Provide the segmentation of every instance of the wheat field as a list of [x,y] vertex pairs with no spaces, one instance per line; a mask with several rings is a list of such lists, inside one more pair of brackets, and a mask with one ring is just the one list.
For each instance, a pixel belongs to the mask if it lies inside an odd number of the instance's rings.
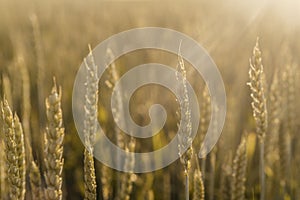
[[[124,0],[77,0],[49,1],[27,0],[0,0],[0,191],[0,200],[44,199],[51,200],[71,199],[102,200],[176,200],[182,199],[205,200],[300,200],[300,135],[300,106],[298,100],[300,96],[300,3],[292,0],[241,1],[233,0],[220,1],[188,0],[163,1],[153,0],[128,1]],[[210,153],[202,159],[197,156],[211,120],[211,99],[203,78],[180,54],[176,55],[159,50],[148,49],[131,52],[116,59],[104,73],[103,77],[97,77],[97,69],[91,49],[110,36],[130,29],[144,27],[160,27],[172,29],[190,36],[205,48],[218,67],[225,86],[227,106],[226,118],[221,137]],[[173,67],[181,74],[176,83],[180,87],[182,103],[167,89],[158,85],[147,85],[140,88],[131,96],[129,109],[133,121],[143,127],[151,121],[148,112],[152,104],[160,104],[167,110],[167,119],[162,129],[152,138],[136,138],[123,133],[115,123],[113,116],[122,117],[124,107],[120,106],[112,109],[110,102],[114,86],[126,72],[138,65],[153,62],[160,63]],[[93,157],[94,145],[97,138],[95,124],[99,121],[108,138],[126,152],[149,152],[162,148],[172,140],[178,130],[180,117],[185,118],[184,131],[179,133],[180,143],[178,150],[179,159],[165,168],[149,173],[120,172],[105,165]],[[75,127],[72,110],[72,95],[75,78],[82,62],[86,65],[85,99],[84,106],[84,146]],[[196,139],[191,141],[191,108],[188,100],[186,86],[187,81],[191,84],[199,102],[201,113]],[[124,168],[132,169],[136,161],[134,157],[126,158]],[[113,52],[107,49],[107,56],[114,56]],[[118,104],[122,102],[122,95],[118,94]],[[182,106],[184,113],[177,113]],[[182,151],[187,146],[187,151]]]

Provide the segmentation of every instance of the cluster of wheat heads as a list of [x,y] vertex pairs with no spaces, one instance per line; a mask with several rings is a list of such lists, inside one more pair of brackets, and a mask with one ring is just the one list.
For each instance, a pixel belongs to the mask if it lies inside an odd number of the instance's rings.
[[[46,100],[46,105],[47,125],[44,137],[45,141],[44,146],[44,161],[45,167],[42,174],[30,154],[31,150],[25,151],[25,142],[22,123],[20,121],[18,115],[13,113],[9,104],[5,97],[5,95],[1,103],[1,132],[5,147],[5,157],[0,157],[6,160],[1,160],[1,166],[4,170],[1,171],[1,199],[14,199],[23,200],[25,197],[26,188],[31,188],[31,194],[26,195],[27,196],[31,196],[32,199],[62,199],[62,189],[63,153],[63,148],[64,130],[62,122],[61,97],[61,92],[57,91],[55,82],[52,91],[48,98]],[[30,185],[26,186],[27,171],[30,181]],[[43,176],[44,184],[42,184],[41,174]],[[32,163],[25,163],[28,159]]]
[[[177,72],[182,74],[177,74],[178,88],[182,98],[179,102],[184,111],[181,115],[184,120],[183,131],[179,133],[179,142],[178,151],[184,171],[181,175],[184,180],[185,190],[185,200],[191,197],[195,200],[214,199],[233,200],[258,199],[255,195],[251,196],[252,190],[259,190],[258,195],[260,199],[297,199],[299,184],[295,177],[299,173],[292,163],[299,163],[299,156],[294,155],[300,148],[296,141],[297,120],[294,112],[299,84],[299,72],[292,61],[281,69],[275,69],[269,88],[265,78],[260,47],[257,41],[250,59],[249,82],[256,136],[258,137],[259,150],[258,157],[260,169],[248,169],[253,158],[249,159],[248,144],[248,134],[242,134],[241,140],[232,156],[228,156],[227,160],[220,164],[217,160],[219,151],[211,152],[205,160],[198,161],[191,139],[191,112],[187,92],[187,73],[185,68],[184,61],[179,51]],[[31,129],[25,130],[24,121],[28,120],[28,102],[22,101],[23,111],[19,118],[17,113],[12,110],[12,94],[4,95],[0,105],[1,116],[0,120],[1,124],[0,147],[6,151],[0,151],[0,199],[40,199],[59,200],[68,198],[63,186],[64,168],[64,160],[63,156],[65,132],[63,123],[62,106],[62,89],[56,85],[55,79],[50,95],[46,98],[45,111],[46,127],[41,131],[43,138],[43,146],[42,159],[34,159],[30,142],[26,140]],[[134,157],[125,160],[124,169],[127,173],[116,172],[102,164],[98,169],[93,156],[93,146],[95,141],[98,105],[98,99],[99,92],[97,70],[91,50],[84,62],[87,70],[85,101],[85,120],[84,124],[85,138],[85,149],[83,153],[83,167],[84,199],[107,199],[126,200],[133,199],[139,184],[144,186],[142,194],[147,194],[147,199],[154,199],[153,190],[153,174],[145,176],[144,184],[139,183],[133,171]],[[201,134],[205,134],[210,118],[210,102],[208,90],[203,89],[203,113],[200,123]],[[135,139],[126,140],[119,129],[114,127],[113,133],[117,144],[127,152],[134,152],[137,145]],[[109,68],[110,78],[106,82],[109,88],[113,88],[119,77],[115,64],[113,62]],[[257,189],[247,185],[250,170],[252,174],[257,173],[260,180]],[[117,117],[122,118],[122,91],[117,91],[118,98],[117,107],[113,109]],[[10,89],[10,79],[3,74],[2,81],[3,91],[9,93]],[[24,98],[30,97],[27,83],[26,87],[22,87]],[[167,181],[166,193],[171,193],[172,185],[169,177]],[[28,73],[24,67],[22,78],[24,82],[28,82]],[[97,172],[100,168],[101,179],[97,179]],[[108,49],[107,56],[113,56],[112,52]],[[171,199],[171,195],[165,195],[167,199]],[[120,158],[116,155],[116,162]],[[213,170],[209,167],[213,166]]]

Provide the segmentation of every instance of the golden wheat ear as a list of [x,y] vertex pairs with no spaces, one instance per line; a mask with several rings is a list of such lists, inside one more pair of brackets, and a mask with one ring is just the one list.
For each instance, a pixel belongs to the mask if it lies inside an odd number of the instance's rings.
[[244,134],[239,145],[234,158],[232,167],[232,171],[231,190],[231,199],[234,200],[244,200],[245,198],[245,191],[246,191],[245,187],[246,177],[247,157],[247,148],[246,139],[247,135],[245,134]]
[[31,196],[32,200],[36,200],[45,199],[42,186],[41,177],[40,171],[38,167],[34,161],[33,160],[30,164],[29,171],[29,176],[31,192]]
[[253,116],[255,120],[256,124],[256,133],[259,139],[260,151],[260,161],[259,159],[260,167],[260,199],[263,200],[265,199],[265,174],[264,169],[265,171],[264,156],[264,147],[265,137],[268,125],[266,101],[264,90],[264,74],[262,60],[262,54],[259,47],[259,39],[257,38],[256,44],[253,50],[253,54],[250,60],[250,67],[249,72],[250,82],[247,84],[250,86],[252,102]]
[[85,84],[86,88],[84,108],[85,108],[84,131],[84,140],[85,144],[84,157],[84,177],[85,195],[84,200],[95,200],[97,196],[96,188],[97,190],[96,179],[94,162],[93,153],[93,146],[95,142],[95,137],[97,129],[97,125],[98,101],[98,82],[97,67],[94,60],[91,48],[89,45],[90,54],[89,52],[88,56],[84,59],[84,63],[87,71],[87,75]]
[[12,112],[10,108],[6,99],[1,103],[1,113],[3,125],[4,138],[5,146],[5,150],[7,166],[7,170],[6,174],[7,174],[8,189],[9,199],[23,200],[25,196],[25,154],[24,139],[22,127],[17,115],[13,116]]
[[196,169],[194,172],[194,183],[193,183],[194,185],[193,200],[204,200],[205,198],[205,194],[204,185],[201,172],[200,169]]
[[62,173],[64,160],[63,159],[63,147],[64,133],[65,135],[63,124],[63,120],[61,106],[61,89],[58,91],[55,80],[54,78],[54,85],[52,89],[51,93],[46,100],[47,127],[44,136],[45,143],[44,150],[45,171],[44,174],[46,184],[45,195],[45,199],[54,200],[62,200]]

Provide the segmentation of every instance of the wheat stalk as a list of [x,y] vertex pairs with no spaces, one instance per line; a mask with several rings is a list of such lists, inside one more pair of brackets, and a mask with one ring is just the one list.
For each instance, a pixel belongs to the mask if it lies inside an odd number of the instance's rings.
[[253,50],[253,55],[250,61],[250,68],[249,73],[250,81],[248,84],[250,87],[251,93],[253,114],[256,124],[256,132],[258,136],[260,144],[260,182],[261,192],[260,199],[263,200],[265,199],[265,189],[264,156],[264,140],[267,128],[267,115],[266,100],[263,87],[264,85],[263,79],[264,75],[262,61],[261,52],[259,48],[259,43],[258,38],[256,44]]
[[36,56],[37,70],[37,80],[36,80],[38,96],[38,105],[39,119],[44,123],[44,119],[43,115],[44,111],[44,105],[43,107],[44,101],[44,90],[42,86],[44,85],[43,83],[45,79],[45,62],[43,50],[41,34],[39,21],[37,16],[34,12],[29,18],[31,23],[34,41],[34,48]]
[[54,78],[54,85],[50,94],[46,101],[47,125],[46,132],[44,137],[45,141],[44,154],[45,170],[44,174],[46,185],[45,194],[45,198],[51,200],[62,200],[62,173],[64,160],[63,159],[63,147],[64,133],[63,120],[61,106],[61,87],[57,92],[57,87]]
[[232,169],[232,175],[231,194],[231,199],[234,200],[244,200],[245,198],[245,187],[246,175],[247,157],[246,136],[243,136],[240,145],[239,145],[234,158]]

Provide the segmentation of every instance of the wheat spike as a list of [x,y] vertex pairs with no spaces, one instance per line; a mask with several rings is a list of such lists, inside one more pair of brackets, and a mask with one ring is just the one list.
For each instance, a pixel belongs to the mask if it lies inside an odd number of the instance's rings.
[[95,172],[93,155],[85,148],[84,153],[84,177],[85,191],[85,195],[84,199],[87,200],[96,200],[96,189],[97,189]]
[[268,130],[268,134],[266,136],[266,143],[265,148],[266,148],[265,152],[266,164],[270,166],[270,167],[277,158],[276,157],[278,154],[278,147],[277,149],[278,139],[279,129],[281,117],[281,106],[282,96],[281,98],[279,83],[278,78],[278,70],[275,70],[273,77],[273,78],[270,89],[269,97],[268,118],[269,122],[268,123],[272,128]]
[[[211,113],[211,104],[210,99],[209,92],[207,87],[205,87],[202,94],[202,99],[203,97],[201,108],[202,113],[200,119],[200,124],[201,142],[202,142],[205,136],[209,125]],[[201,159],[201,166],[202,176],[205,181],[206,167],[206,157],[205,157]]]
[[40,172],[38,167],[34,161],[32,161],[30,165],[29,172],[30,185],[31,191],[31,196],[32,200],[38,200],[46,198],[44,196],[44,195],[42,187],[41,178]]
[[61,87],[57,92],[57,87],[54,78],[54,85],[50,94],[46,101],[47,125],[46,132],[44,137],[45,141],[44,153],[45,169],[44,175],[46,184],[45,194],[45,198],[51,200],[62,200],[62,173],[64,160],[63,159],[63,147],[64,133],[63,120],[61,106]]
[[93,146],[95,141],[95,137],[97,129],[98,97],[98,82],[97,67],[95,64],[94,60],[90,46],[89,45],[90,52],[84,60],[85,65],[87,72],[86,83],[85,106],[84,104],[85,109],[84,132],[85,142],[86,148],[84,152],[84,169],[85,199],[90,200],[96,199],[96,187],[97,189],[95,171],[93,153]]
[[113,173],[112,169],[104,165],[102,165],[101,170],[101,181],[102,191],[102,195],[104,200],[109,200],[111,198],[112,192],[112,183],[111,185]]
[[[112,99],[112,105],[117,105],[112,107],[112,112],[114,115],[114,119],[116,123],[121,124],[119,123],[124,123],[122,119],[123,118],[124,118],[123,100],[122,93],[122,88],[118,89],[115,89],[115,85],[119,79],[119,75],[117,69],[116,70],[116,65],[113,61],[113,63],[111,63],[108,69],[109,75],[109,79],[105,82],[108,88],[110,89],[114,88],[115,90],[116,96],[118,98]],[[125,142],[126,144],[125,138],[122,133],[118,126],[114,126],[114,130],[113,135],[115,138],[117,146],[122,149],[125,149]],[[120,193],[121,181],[123,174],[118,172],[116,174],[116,193]],[[116,156],[114,158],[116,162],[119,169],[123,168],[122,167],[120,152],[117,152]],[[114,55],[111,49],[108,48],[106,53],[108,59],[114,59]],[[107,191],[111,191],[110,185],[108,184],[102,184],[103,192]],[[102,173],[104,176],[108,176],[110,174],[106,174]],[[110,179],[107,177],[103,177],[103,179]],[[107,194],[103,194],[104,197]]]
[[[187,174],[190,167],[190,163],[193,151],[191,146],[192,142],[191,133],[192,128],[191,125],[191,112],[189,103],[189,99],[187,89],[187,85],[186,72],[183,59],[180,53],[180,51],[178,57],[179,64],[177,68],[176,75],[176,77],[179,83],[178,86],[178,91],[181,96],[179,100],[180,108],[182,108],[183,113],[182,111],[181,117],[182,117],[183,124],[178,124],[178,126],[182,126],[184,128],[178,134],[179,144],[178,146],[181,163],[183,164],[185,170],[185,174]],[[183,78],[180,78],[179,73],[181,73],[182,77]]]
[[194,187],[193,200],[204,200],[205,194],[204,188],[204,184],[202,178],[201,171],[198,169],[196,169],[194,173]]
[[[0,153],[0,199],[4,199],[6,194],[7,194],[6,189],[6,164],[4,151],[1,150]],[[5,146],[2,140],[0,142],[0,149],[4,149],[4,145]],[[1,134],[2,132],[2,127],[1,129]],[[2,123],[1,124],[2,126]]]
[[26,172],[25,149],[25,144],[23,131],[22,126],[19,119],[17,115],[15,114],[14,118],[15,130],[15,139],[17,151],[19,174],[21,181],[22,186],[21,195],[21,199],[24,199],[25,194]]
[[257,41],[253,51],[253,55],[251,59],[250,60],[250,68],[249,73],[250,81],[248,84],[250,87],[251,91],[252,103],[251,103],[253,110],[253,115],[256,122],[256,131],[261,142],[262,141],[263,141],[266,133],[267,127],[267,118],[266,99],[265,97],[263,85],[264,85],[263,81],[263,77],[264,75],[261,54],[261,50],[260,52],[259,46],[258,39]]
[[[179,99],[178,99],[180,107],[182,110],[181,117],[183,124],[178,124],[178,127],[183,127],[182,128],[181,132],[179,128],[178,137],[178,145],[180,160],[183,165],[184,169],[185,177],[185,182],[186,192],[185,190],[186,200],[190,199],[189,198],[189,175],[188,177],[189,170],[191,166],[191,159],[193,154],[192,143],[191,130],[192,132],[191,117],[191,113],[187,88],[187,84],[186,71],[184,64],[184,61],[181,55],[180,51],[180,47],[179,46],[178,59],[179,64],[177,65],[176,76],[178,83],[177,88],[178,92],[180,95]],[[178,75],[181,74],[181,76]]]
[[[1,106],[2,114],[3,127],[5,136],[4,138],[5,144],[5,149],[7,165],[7,171],[8,179],[7,177],[8,184],[8,188],[9,198],[19,200],[23,200],[25,195],[25,185],[24,172],[25,166],[22,164],[25,164],[25,155],[22,149],[24,150],[24,141],[22,142],[22,128],[19,122],[16,121],[17,117],[14,118],[11,110],[6,99],[5,98]],[[20,142],[20,144],[16,142]]]
[[[122,175],[121,180],[121,189],[118,195],[117,200],[128,200],[130,199],[130,195],[132,190],[132,186],[135,178],[135,174],[131,171],[133,171],[134,163],[135,161],[134,156],[130,156],[130,157],[126,159],[124,165],[124,169],[125,171],[129,171]],[[135,141],[132,137],[131,140],[128,145],[125,149],[126,152],[134,152],[135,148]]]
[[250,82],[247,84],[250,86],[252,101],[251,106],[252,104],[253,114],[256,124],[256,132],[258,136],[260,144],[260,184],[261,190],[260,195],[260,199],[263,200],[265,199],[265,175],[264,171],[265,167],[264,162],[264,141],[267,129],[267,115],[266,100],[264,92],[264,75],[262,61],[261,52],[259,48],[259,41],[258,38],[253,51],[253,55],[250,61],[250,68],[249,72]]
[[243,136],[240,145],[239,145],[234,158],[232,169],[232,175],[231,194],[231,199],[234,200],[244,200],[245,198],[245,191],[246,171],[247,161],[246,142],[246,136]]
[[231,198],[231,193],[232,175],[232,169],[230,164],[228,164],[229,160],[228,162],[224,163],[221,168],[220,186],[219,191],[218,199],[223,200],[230,200]]

